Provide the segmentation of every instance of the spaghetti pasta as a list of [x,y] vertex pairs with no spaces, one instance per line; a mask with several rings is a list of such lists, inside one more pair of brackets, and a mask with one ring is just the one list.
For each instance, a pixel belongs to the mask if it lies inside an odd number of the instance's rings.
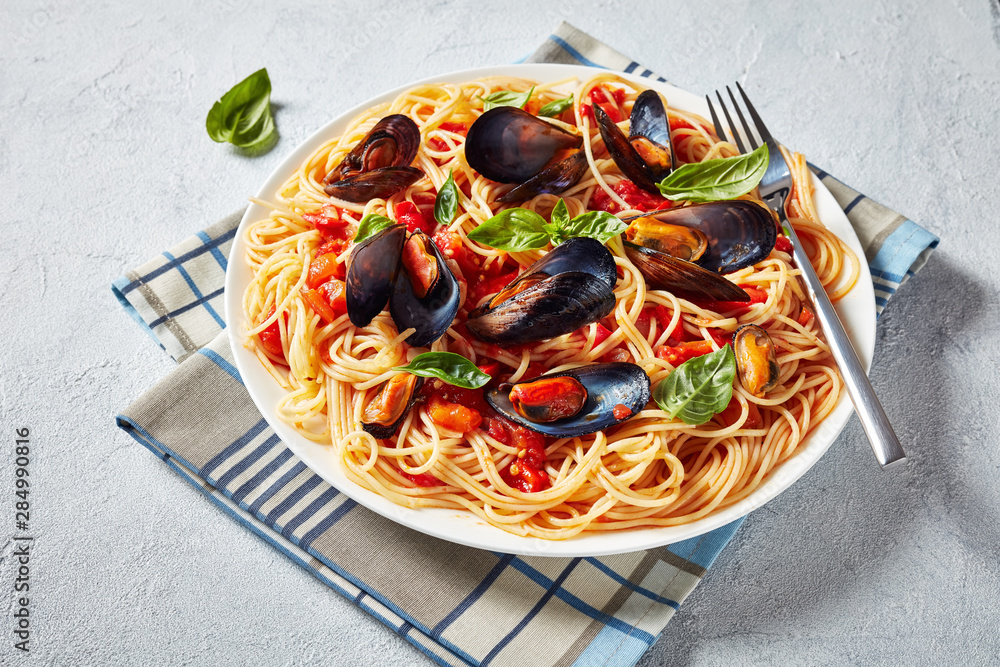
[[[589,169],[577,183],[558,195],[541,194],[519,205],[547,217],[561,198],[572,216],[601,208],[624,218],[666,203],[633,187],[606,152],[588,106],[603,101],[625,115],[641,89],[626,79],[603,73],[583,82],[572,80],[544,83],[497,77],[464,83],[417,86],[365,112],[309,156],[265,205],[271,212],[246,230],[247,261],[255,274],[243,298],[251,348],[287,394],[277,407],[277,415],[309,439],[333,447],[350,480],[403,506],[461,508],[510,533],[562,540],[583,532],[685,524],[737,502],[753,492],[835,406],[841,391],[841,379],[811,312],[787,247],[777,246],[766,259],[725,277],[754,294],[752,305],[694,303],[648,285],[616,236],[608,244],[619,274],[612,314],[577,331],[531,345],[501,347],[475,339],[463,326],[462,317],[545,253],[545,249],[508,253],[470,241],[467,235],[500,210],[497,198],[512,188],[474,172],[463,156],[465,131],[482,112],[484,98],[498,91],[531,92],[528,112],[573,93],[574,104],[551,122],[581,135]],[[600,360],[630,361],[642,367],[655,387],[674,370],[693,341],[707,351],[721,347],[745,323],[765,328],[776,346],[780,372],[776,388],[760,398],[736,383],[729,408],[704,425],[692,426],[670,418],[654,402],[617,427],[571,438],[544,438],[493,415],[473,390],[459,390],[434,380],[424,384],[425,399],[408,412],[394,438],[379,440],[360,429],[362,413],[380,386],[421,351],[450,351],[517,381],[551,370],[561,370]],[[451,224],[440,225],[433,237],[461,285],[462,312],[445,334],[428,348],[412,348],[405,342],[411,330],[399,331],[387,311],[376,316],[367,327],[354,327],[346,314],[337,282],[351,253],[350,237],[368,213],[429,223],[435,195],[451,174],[460,191],[458,212]],[[404,114],[419,126],[421,142],[414,165],[427,176],[387,199],[354,203],[329,198],[323,180],[379,120],[390,114]],[[832,299],[849,292],[861,267],[855,255],[815,217],[810,177],[801,154],[787,154],[795,183],[788,207],[789,217]],[[684,163],[737,155],[734,145],[719,139],[700,115],[668,109],[675,156]],[[533,463],[548,482],[528,489],[511,472]],[[315,276],[331,277],[325,292],[315,286]]]

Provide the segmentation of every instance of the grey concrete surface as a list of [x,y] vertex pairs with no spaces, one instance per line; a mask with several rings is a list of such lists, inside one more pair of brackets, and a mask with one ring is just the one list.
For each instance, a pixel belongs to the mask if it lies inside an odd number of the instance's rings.
[[[880,473],[856,419],[821,462],[788,492],[754,514],[640,665],[899,664],[1000,664],[1000,453],[1000,381],[997,104],[1000,93],[1000,11],[995,0],[941,2],[842,0],[836,3],[764,2],[705,6],[676,2],[458,2],[274,3],[228,0],[122,2],[6,1],[0,5],[0,175],[4,240],[0,276],[3,443],[0,456],[0,663],[52,665],[429,665],[421,654],[237,525],[114,426],[113,415],[171,369],[172,363],[122,312],[109,291],[110,280],[240,205],[285,153],[332,116],[379,91],[440,71],[508,62],[527,54],[563,17],[693,91],[706,92],[737,79],[743,82],[780,138],[844,180],[923,224],[944,239],[932,262],[891,301],[880,323],[872,378],[911,458],[906,470]],[[263,65],[270,71],[281,139],[274,151],[252,159],[208,140],[203,121],[213,101],[236,81]],[[31,653],[13,650],[13,430],[23,425],[32,428],[31,520],[36,542],[31,567]]]

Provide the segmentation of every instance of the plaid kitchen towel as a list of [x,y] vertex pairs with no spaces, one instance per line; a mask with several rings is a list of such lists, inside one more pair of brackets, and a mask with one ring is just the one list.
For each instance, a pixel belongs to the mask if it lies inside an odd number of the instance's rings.
[[[438,663],[446,665],[633,665],[656,638],[738,528],[739,521],[694,539],[649,551],[590,558],[525,557],[472,549],[419,534],[370,512],[325,483],[283,445],[259,414],[236,371],[221,315],[223,283],[230,246],[243,211],[232,214],[114,282],[113,290],[131,316],[176,360],[184,362],[117,417],[121,427],[243,525],[386,624]],[[879,312],[901,283],[923,265],[938,238],[817,170],[849,217],[863,243],[875,282]],[[584,63],[662,79],[582,32],[564,23],[529,60],[536,62]]]

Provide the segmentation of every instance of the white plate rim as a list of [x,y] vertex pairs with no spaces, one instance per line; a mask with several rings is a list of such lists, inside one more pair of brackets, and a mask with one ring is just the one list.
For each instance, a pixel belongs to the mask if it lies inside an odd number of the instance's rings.
[[[224,311],[236,366],[253,401],[281,440],[315,473],[357,503],[401,525],[435,537],[471,547],[512,554],[559,557],[589,557],[649,549],[693,538],[735,521],[776,497],[809,470],[834,442],[854,410],[845,391],[832,412],[806,440],[799,453],[770,472],[768,479],[743,501],[685,525],[587,534],[562,541],[516,536],[489,525],[471,513],[446,509],[413,509],[402,507],[350,481],[342,472],[331,447],[309,441],[277,417],[275,407],[283,391],[244,344],[246,338],[242,306],[243,294],[252,274],[244,259],[243,232],[248,224],[269,214],[267,209],[251,202],[241,221],[231,248],[225,284]],[[339,132],[347,122],[370,107],[387,100],[416,85],[440,82],[461,82],[492,76],[515,76],[542,81],[556,81],[572,77],[587,78],[595,74],[595,68],[560,64],[514,64],[461,70],[434,76],[384,92],[342,113],[308,137],[289,153],[258,189],[255,197],[267,201],[287,178],[323,141]],[[865,264],[853,289],[837,303],[837,310],[867,371],[870,366],[875,342],[875,299],[870,275]],[[860,260],[865,257],[861,244],[840,206],[818,178],[812,176],[819,219],[851,247]],[[613,73],[664,93],[670,105],[690,110],[708,118],[708,110],[703,98],[661,82],[622,73]]]

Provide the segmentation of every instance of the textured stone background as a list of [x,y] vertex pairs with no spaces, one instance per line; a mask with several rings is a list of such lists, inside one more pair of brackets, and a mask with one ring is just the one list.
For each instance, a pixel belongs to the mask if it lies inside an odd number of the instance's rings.
[[[842,0],[836,3],[763,2],[700,7],[702,3],[602,2],[338,3],[213,0],[116,4],[30,1],[0,5],[0,174],[4,248],[0,271],[3,454],[0,458],[0,610],[0,664],[151,665],[429,665],[421,654],[240,527],[114,426],[113,415],[171,369],[172,363],[123,313],[108,289],[113,278],[239,206],[290,149],[337,113],[378,92],[436,72],[508,62],[527,54],[564,18],[691,90],[704,93],[737,79],[743,82],[779,138],[847,182],[928,227],[944,239],[928,266],[896,296],[881,319],[872,378],[911,458],[906,470],[881,474],[856,419],[822,461],[787,493],[753,514],[641,665],[894,664],[997,664],[1000,584],[1000,466],[997,203],[1000,12],[995,0],[941,2]],[[37,541],[32,584],[33,653],[14,661],[10,631],[13,429],[26,424],[33,430],[32,519]],[[213,101],[232,84],[263,65],[272,77],[281,141],[268,155],[250,159],[207,138],[203,120]]]

